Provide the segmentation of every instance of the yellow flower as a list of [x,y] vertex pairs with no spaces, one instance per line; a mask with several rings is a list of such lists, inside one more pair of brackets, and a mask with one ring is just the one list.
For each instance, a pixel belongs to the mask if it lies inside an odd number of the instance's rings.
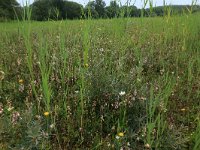
[[124,133],[123,132],[119,132],[118,135],[119,137],[123,137],[124,135]]
[[89,66],[86,62],[85,67],[86,68],[90,67]]
[[23,84],[24,82],[23,78],[22,80],[21,78],[18,82],[20,83],[18,84]]
[[49,116],[50,113],[48,112],[44,112],[44,116]]

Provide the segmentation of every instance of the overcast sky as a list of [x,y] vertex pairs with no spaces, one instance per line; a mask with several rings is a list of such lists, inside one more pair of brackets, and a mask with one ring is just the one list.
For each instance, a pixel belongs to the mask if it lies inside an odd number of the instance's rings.
[[[192,0],[165,0],[167,4],[171,4],[184,5],[190,5],[192,2]],[[133,5],[134,1],[136,1],[135,4],[135,6],[138,6],[136,7],[141,8],[143,5],[143,1],[145,0],[131,0],[131,1]],[[162,6],[163,4],[163,0],[153,0],[154,6]],[[71,1],[77,2],[83,5],[85,5],[90,1],[88,0],[68,0]],[[27,0],[24,0],[17,0],[22,6],[23,4],[23,2]],[[105,1],[108,6],[110,2],[110,0],[103,0]],[[124,3],[128,0],[120,0],[121,2],[122,4],[126,4]],[[34,0],[29,0],[27,1],[30,1],[31,4]],[[197,0],[198,2],[196,3],[200,4],[200,2],[199,2],[200,0]],[[120,1],[118,0],[116,0],[118,1]]]

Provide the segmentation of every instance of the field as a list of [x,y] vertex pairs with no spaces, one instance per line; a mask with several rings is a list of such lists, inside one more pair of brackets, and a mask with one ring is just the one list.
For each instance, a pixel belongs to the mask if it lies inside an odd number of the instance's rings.
[[186,14],[182,16],[145,18],[128,18],[89,20],[35,22],[31,21],[0,23],[0,149],[27,149],[46,149],[55,149],[106,150],[112,149],[121,150],[140,150],[145,149],[168,150],[200,150],[200,41],[200,14]]

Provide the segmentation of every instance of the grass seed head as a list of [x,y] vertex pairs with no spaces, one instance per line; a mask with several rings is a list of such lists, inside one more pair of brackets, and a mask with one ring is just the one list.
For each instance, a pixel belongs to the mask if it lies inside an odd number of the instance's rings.
[[6,74],[2,71],[0,71],[0,81],[4,79],[5,75]]

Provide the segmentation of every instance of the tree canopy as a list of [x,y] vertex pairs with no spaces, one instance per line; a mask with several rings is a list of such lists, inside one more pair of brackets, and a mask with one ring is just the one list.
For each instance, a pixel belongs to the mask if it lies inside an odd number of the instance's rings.
[[[99,18],[103,18],[126,17],[140,17],[141,15],[141,9],[138,9],[136,6],[132,5],[125,5],[121,6],[116,0],[111,1],[109,6],[106,6],[106,4],[104,0],[93,0],[88,2],[84,8],[81,4],[75,2],[64,0],[36,0],[29,6],[24,6],[31,8],[32,12],[32,14],[31,19],[41,21],[50,20],[71,19],[88,18],[86,17]],[[16,0],[0,0],[0,20],[9,20],[16,19],[16,16],[23,16],[21,10],[23,9]],[[200,6],[196,5],[192,7],[188,5],[173,5],[163,7],[165,6],[154,7],[153,10],[153,14],[149,8],[145,9],[144,10],[144,16],[163,16],[166,12],[166,8],[170,7],[170,13],[177,14],[181,14],[184,12],[188,12],[188,10],[192,10],[192,12],[196,12],[200,11]]]
[[60,0],[37,0],[31,5],[32,11],[32,19],[42,21],[42,20],[53,19],[53,20],[58,19],[71,19],[80,18],[81,14],[81,10],[83,7],[83,6],[75,2]]
[[15,19],[16,17],[16,15],[20,15],[20,7],[19,3],[15,0],[0,0],[0,20],[9,19],[7,20],[11,19]]

